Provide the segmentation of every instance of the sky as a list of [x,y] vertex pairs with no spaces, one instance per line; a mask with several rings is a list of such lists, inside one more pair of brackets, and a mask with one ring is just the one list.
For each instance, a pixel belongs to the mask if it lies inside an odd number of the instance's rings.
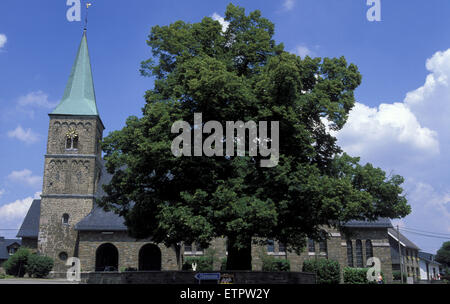
[[[362,163],[369,162],[389,173],[405,176],[404,191],[413,212],[404,219],[392,221],[394,225],[434,237],[403,231],[405,235],[424,251],[434,253],[450,235],[450,35],[450,2],[446,0],[421,1],[417,0],[381,0],[381,21],[369,21],[366,14],[371,7],[366,0],[281,0],[277,1],[243,0],[232,3],[245,7],[247,12],[257,9],[275,24],[275,41],[284,43],[285,49],[302,57],[345,57],[347,61],[357,65],[363,77],[362,83],[355,93],[357,102],[345,127],[336,134],[340,146],[352,156],[360,156]],[[66,15],[70,8],[64,0],[0,0],[0,236],[14,237],[33,199],[38,198],[42,188],[42,177],[49,119],[48,115],[58,103],[63,94],[82,34],[83,21],[68,22]],[[92,0],[88,20],[88,40],[98,107],[102,120],[106,127],[104,135],[122,128],[130,115],[141,116],[145,91],[153,87],[153,79],[140,76],[140,62],[150,57],[152,51],[145,43],[152,26],[169,24],[175,21],[198,22],[205,16],[221,21],[229,1],[220,0],[160,1],[137,0],[129,1],[107,0]],[[80,17],[84,21],[84,9]],[[440,239],[436,233],[444,234]]]

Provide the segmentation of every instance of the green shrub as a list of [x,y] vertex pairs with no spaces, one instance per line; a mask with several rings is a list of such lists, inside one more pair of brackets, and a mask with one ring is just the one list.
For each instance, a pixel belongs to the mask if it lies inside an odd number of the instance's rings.
[[[393,280],[400,281],[401,273],[401,271],[397,270],[399,271],[393,271]],[[407,274],[403,273],[403,281],[406,282],[406,275]]]
[[49,274],[52,269],[54,264],[53,260],[49,257],[35,254],[31,254],[28,259],[28,262],[26,267],[26,271],[30,277],[44,278],[45,277]]
[[[347,284],[375,284],[378,282],[376,281],[370,281],[370,283],[367,279],[367,273],[369,269],[370,268],[357,268],[345,267],[343,271],[344,283]],[[384,281],[384,276],[382,272],[381,271],[381,277],[382,275]]]
[[9,258],[5,263],[4,261],[3,267],[8,275],[12,275],[18,277],[23,277],[26,272],[27,262],[28,264],[28,259],[31,254],[31,251],[27,248],[22,247],[18,249],[16,253],[9,257]]
[[192,270],[192,264],[196,262],[197,266],[196,271],[201,271],[199,272],[206,271],[212,271],[213,269],[213,261],[212,257],[208,256],[203,256],[201,257],[186,257],[182,267],[182,270]]
[[303,264],[302,270],[305,272],[316,273],[316,280],[317,284],[340,284],[340,267],[338,262],[334,260],[327,259],[323,259],[311,260],[306,260]]
[[283,271],[290,271],[290,261],[285,259],[276,258],[274,257],[268,256],[264,258],[263,259],[262,271],[278,272]]

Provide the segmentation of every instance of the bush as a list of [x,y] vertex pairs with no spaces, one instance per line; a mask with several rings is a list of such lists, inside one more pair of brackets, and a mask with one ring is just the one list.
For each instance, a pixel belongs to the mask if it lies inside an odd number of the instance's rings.
[[316,273],[316,280],[317,284],[340,284],[340,266],[338,262],[333,260],[327,259],[318,259],[316,260],[306,260],[303,264],[302,270],[305,272]]
[[274,257],[268,256],[263,259],[262,271],[278,272],[283,271],[290,271],[290,261],[285,259],[276,258]]
[[[401,271],[397,270],[399,271],[393,271],[393,280],[400,281],[401,279],[400,280],[401,275]],[[407,274],[403,273],[403,282],[406,282],[406,275]]]
[[36,255],[38,254],[31,254],[28,259],[28,262],[26,267],[26,271],[30,277],[44,278],[45,277],[49,274],[52,269],[54,264],[53,259],[49,258],[51,257]]
[[[367,273],[369,269],[370,268],[357,268],[345,267],[343,271],[344,283],[347,284],[375,284],[378,282],[376,281],[368,281],[367,278]],[[385,279],[383,274],[381,271],[381,275],[383,278],[384,281]],[[399,279],[400,279],[400,274],[398,275]]]
[[201,271],[199,272],[206,271],[212,271],[213,269],[213,261],[212,257],[208,256],[203,256],[201,257],[186,257],[182,267],[182,270],[192,270],[192,264],[196,262],[197,266],[196,271]]
[[31,254],[31,251],[26,248],[22,247],[18,249],[16,253],[9,257],[9,258],[5,263],[4,261],[3,267],[8,275],[12,275],[18,277],[23,277],[26,272],[27,262],[28,264],[28,259]]

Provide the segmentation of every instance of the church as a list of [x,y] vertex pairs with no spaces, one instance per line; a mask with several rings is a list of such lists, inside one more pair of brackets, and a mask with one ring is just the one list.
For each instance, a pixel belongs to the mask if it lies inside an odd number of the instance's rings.
[[[68,268],[65,264],[69,257],[79,257],[82,272],[123,271],[128,268],[143,271],[168,270],[180,270],[185,256],[203,256],[206,250],[197,247],[193,244],[184,244],[180,250],[160,244],[156,244],[150,239],[136,239],[129,236],[123,218],[113,212],[106,212],[96,204],[96,199],[104,195],[102,185],[109,183],[111,177],[105,170],[100,144],[105,127],[99,114],[96,100],[86,33],[85,30],[61,101],[49,115],[47,151],[44,157],[44,174],[41,198],[33,201],[17,235],[22,238],[22,246],[30,248],[53,259],[55,263],[53,273],[65,273]],[[326,258],[338,261],[341,267],[366,267],[367,259],[374,256],[380,258],[382,271],[387,282],[392,281],[392,265],[388,231],[392,226],[390,220],[382,218],[375,222],[353,221],[345,225],[350,234],[346,235],[337,230],[328,230],[329,238],[322,242],[310,241],[301,256],[290,252],[281,244],[268,240],[267,246],[252,245],[252,270],[262,270],[262,253],[290,261],[291,271],[301,271],[303,261],[313,258]],[[225,239],[215,239],[210,246],[214,252],[214,269],[220,269],[220,261],[227,256]]]

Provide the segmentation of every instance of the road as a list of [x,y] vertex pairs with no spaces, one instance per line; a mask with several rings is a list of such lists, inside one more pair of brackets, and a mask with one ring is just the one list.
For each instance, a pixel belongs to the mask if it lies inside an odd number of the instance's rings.
[[20,279],[13,278],[15,279],[0,279],[0,285],[7,284],[58,284],[79,284],[78,282],[74,282],[68,281],[64,279],[30,279],[26,278]]

